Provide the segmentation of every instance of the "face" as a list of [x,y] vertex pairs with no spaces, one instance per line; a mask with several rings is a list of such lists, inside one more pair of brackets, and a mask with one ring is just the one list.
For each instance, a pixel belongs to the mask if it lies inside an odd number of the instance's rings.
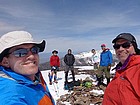
[[[124,46],[126,47],[120,46],[120,48],[116,48],[115,50],[117,58],[119,59],[122,64],[124,63],[127,58],[130,54],[135,54],[136,53],[134,48],[132,44],[130,42],[129,44],[127,40],[123,39],[118,39],[115,44],[117,45],[121,45],[125,43],[128,43],[127,45]],[[128,48],[127,46],[128,44]]]
[[95,50],[90,51],[94,54],[96,53]]
[[106,48],[105,46],[101,46],[101,48],[103,51],[107,49]]
[[72,51],[70,50],[68,50],[68,54],[71,54]]
[[[26,76],[30,78],[32,78],[38,71],[39,60],[39,56],[38,53],[33,53],[32,54],[31,49],[34,45],[32,44],[23,44],[25,45],[21,45],[11,48],[9,52],[10,52],[9,56],[8,57],[4,57],[3,61],[1,62],[5,63],[3,62],[7,62],[7,65],[6,66],[10,68],[15,72]],[[17,49],[21,49],[22,48],[29,49],[27,55],[19,57],[15,56],[13,52],[17,50]]]
[[53,55],[57,55],[56,51],[55,53],[54,51]]

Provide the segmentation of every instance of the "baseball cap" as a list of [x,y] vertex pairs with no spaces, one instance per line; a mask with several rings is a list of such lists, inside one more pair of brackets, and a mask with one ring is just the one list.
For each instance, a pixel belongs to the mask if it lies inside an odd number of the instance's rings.
[[140,55],[140,49],[138,49],[138,47],[135,37],[130,33],[123,33],[119,34],[115,39],[113,39],[112,43],[117,43],[115,42],[119,39],[125,39],[131,42],[133,45],[136,52],[136,54]]
[[40,48],[40,51],[38,52],[43,52],[45,48],[46,41],[44,40],[40,41],[42,42],[37,42],[33,40],[32,36],[29,32],[25,31],[11,31],[13,32],[9,32],[5,34],[0,37],[0,58],[1,60],[6,50],[18,45],[25,44],[30,44],[28,43],[34,44]]
[[125,39],[133,43],[136,43],[136,39],[135,38],[132,34],[128,33],[122,33],[118,35],[112,42],[113,43],[117,43],[115,42],[119,39]]
[[106,45],[105,44],[101,44],[101,47],[106,47]]

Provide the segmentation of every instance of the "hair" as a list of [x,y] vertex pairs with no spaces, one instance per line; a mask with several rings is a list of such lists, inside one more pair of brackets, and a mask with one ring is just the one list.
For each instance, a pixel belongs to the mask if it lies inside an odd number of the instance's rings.
[[95,49],[90,50],[93,51],[95,51]]
[[138,49],[135,49],[137,55],[140,55],[140,49],[136,48]]
[[68,51],[73,51],[70,49],[68,49]]
[[8,51],[9,53],[10,48],[8,48],[4,50],[0,55],[0,62],[2,62],[3,58],[7,56],[8,56]]
[[132,44],[134,48],[137,55],[140,55],[140,49],[137,48],[137,46],[136,42],[132,42]]

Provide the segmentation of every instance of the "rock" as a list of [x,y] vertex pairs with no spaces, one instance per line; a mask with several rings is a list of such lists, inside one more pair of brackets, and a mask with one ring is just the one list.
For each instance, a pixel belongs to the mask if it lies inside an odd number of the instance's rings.
[[[60,97],[57,101],[57,105],[64,105],[64,102],[69,102],[70,104],[71,105],[91,105],[89,104],[101,105],[103,98],[103,94],[98,94],[93,92],[92,90],[103,90],[103,91],[107,88],[104,86],[97,87],[97,86],[92,84],[92,85],[93,86],[89,87],[84,86],[83,83],[88,82],[93,82],[93,80],[88,77],[84,80],[81,79],[80,81],[80,85],[81,84],[83,85],[78,86],[74,86],[73,90],[68,94],[67,94],[60,96]],[[90,75],[94,75],[92,70],[86,72],[85,70],[86,73],[90,73]]]

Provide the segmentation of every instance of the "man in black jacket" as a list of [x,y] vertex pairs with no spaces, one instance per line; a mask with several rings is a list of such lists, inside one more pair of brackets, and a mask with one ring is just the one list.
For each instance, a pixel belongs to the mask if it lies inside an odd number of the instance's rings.
[[75,58],[73,54],[72,55],[72,50],[70,49],[68,49],[68,53],[65,55],[64,59],[65,65],[66,63],[65,76],[65,83],[69,82],[68,81],[68,74],[69,70],[71,70],[73,79],[73,82],[75,82],[75,78],[74,67],[73,65],[75,61]]

